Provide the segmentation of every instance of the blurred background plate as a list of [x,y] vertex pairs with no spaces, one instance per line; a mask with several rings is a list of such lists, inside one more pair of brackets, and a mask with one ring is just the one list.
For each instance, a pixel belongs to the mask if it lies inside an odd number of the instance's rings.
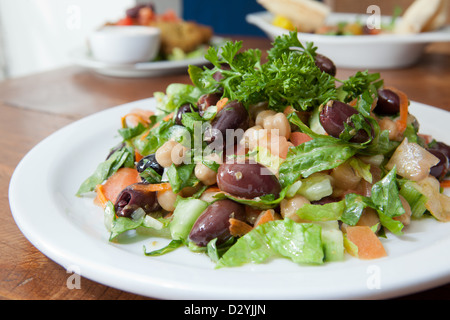
[[[87,48],[77,48],[70,53],[71,58],[76,64],[94,71],[100,74],[109,76],[130,78],[149,77],[154,77],[164,75],[183,73],[187,73],[188,66],[191,65],[202,66],[210,64],[203,56],[199,57],[181,60],[170,60],[158,61],[144,62],[132,64],[119,64],[102,62],[94,59]],[[227,40],[225,38],[214,36],[211,41],[211,45],[219,45]]]
[[[303,43],[312,42],[318,47],[318,52],[332,59],[338,68],[365,69],[391,69],[407,67],[417,62],[427,44],[435,42],[446,42],[450,41],[450,25],[438,31],[407,35],[392,34],[376,35],[358,35],[354,36],[348,35],[342,36],[326,35],[307,33],[298,33],[299,40]],[[288,30],[272,25],[273,15],[268,12],[259,12],[246,15],[247,22],[253,24],[261,29],[272,40],[276,37],[283,34],[288,34]],[[331,13],[328,17],[326,23],[331,24],[343,21],[351,22],[364,19],[365,15],[349,13]],[[391,17],[383,16],[381,21],[390,21]]]

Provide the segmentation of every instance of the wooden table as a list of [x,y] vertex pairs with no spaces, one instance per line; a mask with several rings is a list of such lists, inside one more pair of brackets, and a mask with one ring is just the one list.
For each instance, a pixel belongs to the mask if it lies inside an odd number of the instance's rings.
[[[76,120],[93,113],[128,102],[150,97],[156,91],[164,91],[167,85],[174,82],[190,83],[187,75],[172,75],[155,78],[133,79],[114,78],[100,75],[76,66],[70,66],[56,70],[6,81],[0,84],[0,148],[2,156],[0,163],[0,299],[98,299],[149,299],[99,284],[83,277],[81,281],[81,289],[69,289],[66,284],[69,276],[65,269],[49,259],[35,248],[23,235],[16,225],[10,211],[8,199],[8,188],[10,179],[17,164],[34,145],[58,129]],[[395,86],[409,94],[410,99],[435,106],[450,111],[450,43],[433,45],[416,66],[401,70],[382,71],[382,75],[388,85]],[[411,295],[400,299],[450,299],[450,284],[435,289]],[[244,38],[245,48],[259,48],[266,51],[270,46],[270,42],[263,38]],[[339,70],[338,77],[345,78],[355,70]]]

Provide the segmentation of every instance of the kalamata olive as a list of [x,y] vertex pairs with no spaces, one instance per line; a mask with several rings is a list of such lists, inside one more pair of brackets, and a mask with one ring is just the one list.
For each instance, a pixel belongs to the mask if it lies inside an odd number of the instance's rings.
[[149,191],[145,188],[146,184],[142,183],[136,183],[127,187],[121,191],[117,198],[115,202],[115,212],[118,217],[126,217],[130,218],[133,212],[139,208],[141,208],[147,213],[156,211],[160,209],[156,196],[156,192],[152,191]]
[[[353,127],[350,117],[355,114],[359,114],[357,110],[349,105],[339,101],[334,101],[332,100],[325,105],[319,115],[320,122],[325,131],[330,135],[334,137],[338,138],[345,128],[345,123]],[[369,137],[368,133],[365,130],[361,129],[349,140],[352,142],[358,143],[362,143],[368,141]]]
[[205,131],[204,140],[208,143],[214,142],[218,138],[222,139],[224,146],[228,146],[233,145],[243,137],[237,137],[233,134],[233,139],[228,142],[226,138],[228,129],[234,130],[241,129],[244,131],[249,128],[249,116],[248,112],[242,103],[235,101],[231,101],[226,105],[218,113],[214,119],[211,123],[211,128]]
[[195,112],[195,109],[191,104],[187,103],[188,104],[183,104],[183,105],[179,107],[174,119],[176,125],[183,125],[182,122],[183,113],[184,114],[193,112],[193,109]]
[[395,114],[399,113],[400,107],[400,101],[398,95],[392,91],[388,89],[381,89],[379,90],[378,91],[378,98],[377,103],[373,111],[377,114],[384,115],[395,115]]
[[189,235],[189,239],[197,245],[203,247],[207,245],[209,241],[217,238],[216,244],[219,245],[227,240],[231,237],[230,230],[229,231],[230,225],[229,219],[232,218],[245,221],[245,206],[230,200],[227,199],[223,200],[219,200],[209,205],[196,221],[193,226]]
[[222,93],[217,92],[215,93],[205,94],[200,97],[197,103],[198,111],[201,116],[203,116],[204,112],[211,106],[212,106],[216,105],[219,100],[221,99]]
[[439,162],[434,166],[430,168],[430,174],[438,179],[441,179],[445,177],[449,169],[449,161],[447,157],[446,157],[444,153],[436,149],[428,149],[428,151],[438,158]]
[[336,74],[336,67],[332,60],[325,56],[320,54],[316,54],[315,61],[316,66],[323,72],[324,72],[331,75],[331,76],[335,76]]
[[136,164],[136,168],[139,173],[142,173],[145,169],[150,168],[151,168],[160,175],[162,176],[164,171],[164,167],[163,167],[158,163],[156,159],[155,154],[151,154],[149,155],[144,157]]
[[224,163],[219,167],[217,177],[217,182],[219,189],[232,195],[242,198],[251,199],[269,194],[273,194],[277,199],[281,191],[281,186],[276,176],[271,173],[268,168],[258,163],[246,161],[245,163]]
[[450,162],[450,146],[449,146],[443,142],[439,141],[435,143],[431,148],[432,149],[438,150],[444,154],[449,160]]

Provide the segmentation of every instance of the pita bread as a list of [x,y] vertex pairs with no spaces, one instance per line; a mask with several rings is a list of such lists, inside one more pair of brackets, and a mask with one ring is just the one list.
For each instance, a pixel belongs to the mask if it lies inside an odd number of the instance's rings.
[[312,0],[256,0],[260,4],[270,12],[275,15],[281,16],[289,19],[299,32],[313,32],[323,25],[327,16],[331,10],[328,6],[320,2]]
[[405,12],[395,29],[395,33],[406,34],[417,33],[431,31],[438,29],[445,25],[447,14],[447,10],[448,0],[416,0]]

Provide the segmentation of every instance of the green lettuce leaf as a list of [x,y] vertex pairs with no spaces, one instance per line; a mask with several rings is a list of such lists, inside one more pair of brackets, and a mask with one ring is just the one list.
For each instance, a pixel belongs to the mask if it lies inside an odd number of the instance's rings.
[[285,187],[292,184],[301,177],[307,177],[314,173],[334,168],[340,165],[356,154],[358,149],[346,142],[336,139],[316,137],[316,138],[293,148],[290,148],[286,159],[281,165],[279,171],[279,179],[282,186]]
[[291,259],[294,262],[301,264],[322,264],[324,260],[324,254],[323,245],[321,239],[321,228],[319,225],[310,223],[297,223],[289,219],[285,219],[264,223],[238,239],[236,243],[220,258],[217,264],[217,268],[240,266],[249,263],[261,263],[272,257],[283,257]]
[[167,176],[173,192],[176,193],[180,192],[183,188],[187,187],[191,187],[196,185],[200,182],[195,176],[194,171],[196,164],[192,163],[193,164],[184,164],[177,166],[173,163],[167,170]]
[[128,147],[124,147],[114,152],[107,160],[100,163],[97,167],[93,174],[86,179],[81,185],[75,195],[80,196],[85,193],[94,191],[96,186],[104,182],[120,168],[123,167],[134,167],[134,153],[132,149]]
[[343,213],[345,208],[345,203],[342,199],[342,201],[328,203],[323,205],[317,204],[306,204],[299,209],[296,213],[300,218],[310,221],[332,221],[341,219]]

